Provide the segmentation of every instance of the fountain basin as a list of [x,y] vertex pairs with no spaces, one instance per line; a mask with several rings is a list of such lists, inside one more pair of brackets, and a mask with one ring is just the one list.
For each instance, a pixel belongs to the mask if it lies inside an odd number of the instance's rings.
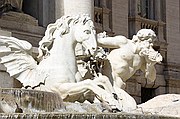
[[54,93],[42,91],[32,90],[21,89],[15,88],[0,88],[0,112],[3,113],[14,113],[17,108],[17,106],[23,110],[23,112],[29,113],[40,112],[51,112],[55,110],[55,109],[59,109],[61,108],[63,104],[61,103],[63,102],[61,98],[61,97]]
[[16,114],[0,114],[1,119],[12,119],[16,118],[25,119],[177,119],[176,117],[162,116],[158,115],[146,114],[136,114],[120,113],[58,113],[52,112],[54,113],[42,113],[20,114],[14,113]]
[[[71,103],[65,102],[63,103],[62,99],[57,94],[49,92],[42,91],[30,90],[11,88],[0,88],[0,119],[18,119],[16,118],[25,119],[132,119],[130,118],[137,119],[177,119],[176,115],[174,115],[174,117],[169,116],[161,115],[145,112],[131,112],[127,113],[123,112],[114,113],[102,112],[103,106],[102,108],[100,104],[91,104]],[[23,110],[23,113],[15,113],[16,108],[17,110],[17,106]],[[9,109],[10,111],[6,110]],[[3,109],[6,108],[8,109]]]

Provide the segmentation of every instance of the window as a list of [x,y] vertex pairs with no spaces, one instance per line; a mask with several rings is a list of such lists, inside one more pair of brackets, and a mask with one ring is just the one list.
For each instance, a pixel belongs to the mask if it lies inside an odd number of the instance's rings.
[[155,19],[155,0],[139,0],[138,3],[137,8],[138,6],[138,13],[141,17],[149,19]]
[[112,7],[112,0],[94,0],[94,16],[95,26],[97,30],[97,32],[103,32],[101,31],[111,32],[112,26],[112,11],[111,13]]
[[102,0],[94,0],[94,6],[99,7],[101,6],[101,2],[100,1]]
[[49,23],[54,22],[55,22],[55,0],[23,0],[23,12],[32,16],[37,19],[40,26],[46,27]]

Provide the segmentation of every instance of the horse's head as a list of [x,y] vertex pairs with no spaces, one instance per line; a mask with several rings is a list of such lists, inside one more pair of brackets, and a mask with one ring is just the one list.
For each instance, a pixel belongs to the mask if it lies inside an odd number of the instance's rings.
[[86,15],[82,15],[72,23],[75,25],[72,26],[74,35],[74,39],[79,43],[82,44],[85,49],[85,53],[88,54],[94,54],[95,50],[96,52],[97,45],[96,36],[95,38],[96,34],[94,28],[93,22],[90,18],[90,17]]
[[[86,53],[90,53],[93,54],[96,49],[97,45],[96,39],[95,36],[95,32],[93,22],[88,15],[84,14],[83,15],[69,16],[64,16],[59,19],[54,23],[53,24],[49,24],[45,33],[45,35],[41,41],[39,43],[39,49],[40,53],[39,57],[47,55],[50,50],[55,39],[58,40],[60,40],[64,38],[62,37],[66,37],[66,39],[72,40],[66,42],[71,42],[76,45],[76,43],[79,43],[83,45],[86,50]],[[68,39],[67,37],[68,35]]]

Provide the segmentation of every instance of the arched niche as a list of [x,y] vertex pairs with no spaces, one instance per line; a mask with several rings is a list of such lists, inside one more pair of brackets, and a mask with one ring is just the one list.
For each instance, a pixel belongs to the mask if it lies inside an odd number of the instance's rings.
[[45,27],[50,23],[55,21],[55,0],[23,0],[23,4],[22,11],[25,13],[30,15],[34,17],[38,20],[38,24],[41,26]]

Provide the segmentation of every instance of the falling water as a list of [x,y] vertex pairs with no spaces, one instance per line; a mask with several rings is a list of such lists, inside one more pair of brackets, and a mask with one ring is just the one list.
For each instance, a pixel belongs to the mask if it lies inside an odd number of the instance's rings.
[[[0,100],[4,102],[8,106],[14,110],[18,107],[16,106],[18,105],[21,109],[22,108],[24,112],[51,112],[62,107],[62,100],[58,95],[54,94],[55,93],[41,91],[31,90],[16,89],[12,88],[14,89],[2,89],[0,90],[1,95]],[[15,104],[17,103],[17,105]]]

